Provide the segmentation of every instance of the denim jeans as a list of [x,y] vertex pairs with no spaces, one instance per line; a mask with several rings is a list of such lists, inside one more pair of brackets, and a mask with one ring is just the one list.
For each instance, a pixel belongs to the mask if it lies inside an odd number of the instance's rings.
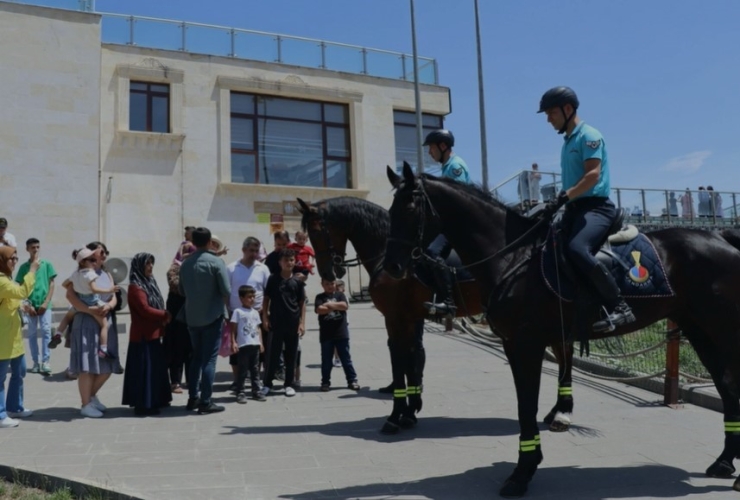
[[200,380],[200,403],[206,405],[211,403],[215,373],[216,362],[220,345],[223,317],[208,325],[196,327],[188,326],[192,347],[192,357],[189,368],[188,387],[190,398],[198,398],[198,384]]
[[[25,409],[23,405],[23,379],[26,373],[26,369],[25,354],[15,358],[6,360],[0,360],[0,420],[7,418],[7,411],[14,412],[21,412]],[[5,382],[9,367],[11,371],[11,375],[6,397]]]
[[[35,316],[28,316],[28,340],[31,357],[34,363],[49,363],[50,359],[50,350],[48,345],[51,340],[51,325],[52,313],[51,309],[47,309],[44,314]],[[41,333],[41,340],[42,344],[41,349],[41,360],[39,357],[38,334]]]
[[333,366],[333,355],[335,348],[341,362],[348,383],[357,382],[357,376],[353,366],[349,350],[349,338],[344,339],[338,339],[321,342],[321,369],[322,375],[321,386],[330,385],[330,377]]

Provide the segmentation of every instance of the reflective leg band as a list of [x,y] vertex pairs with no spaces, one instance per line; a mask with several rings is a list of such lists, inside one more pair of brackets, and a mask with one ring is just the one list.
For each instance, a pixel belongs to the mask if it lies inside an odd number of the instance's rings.
[[572,387],[568,387],[564,386],[565,387],[559,387],[558,390],[558,395],[561,396],[572,396],[573,392],[573,391]]
[[724,424],[726,433],[739,434],[740,434],[740,422],[725,422]]
[[405,398],[407,395],[407,390],[405,389],[395,389],[393,393],[394,398]]
[[535,435],[534,439],[524,441],[520,441],[520,452],[527,452],[536,451],[536,449],[540,444],[540,435]]
[[407,389],[407,393],[409,396],[414,395],[421,394],[421,386],[408,386]]

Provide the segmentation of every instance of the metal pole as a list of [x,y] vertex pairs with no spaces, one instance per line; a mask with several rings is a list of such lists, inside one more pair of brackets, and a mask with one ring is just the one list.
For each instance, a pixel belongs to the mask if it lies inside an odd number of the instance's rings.
[[416,36],[415,21],[414,0],[410,0],[411,25],[412,37],[413,61],[414,87],[415,98],[416,116],[417,146],[417,174],[421,174],[424,170],[423,159],[422,115],[420,95],[419,84],[418,59]]
[[485,111],[484,88],[483,78],[482,55],[479,16],[478,0],[474,0],[475,12],[476,41],[477,45],[478,81],[480,125],[481,147],[482,186],[487,192],[489,188],[488,173],[487,141]]

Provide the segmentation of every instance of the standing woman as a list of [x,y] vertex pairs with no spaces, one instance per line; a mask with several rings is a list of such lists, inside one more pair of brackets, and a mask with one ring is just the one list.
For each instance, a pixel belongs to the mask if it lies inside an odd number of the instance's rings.
[[[167,327],[163,342],[163,346],[168,366],[172,393],[179,394],[184,393],[181,384],[184,376],[187,383],[192,349],[189,332],[183,318],[178,316],[185,302],[185,297],[178,291],[180,262],[173,262],[167,272],[167,278],[169,290],[166,302],[166,309],[172,318]],[[191,254],[186,251],[183,255],[183,260]]]
[[[78,388],[82,403],[81,415],[90,418],[100,418],[107,409],[96,395],[113,373],[119,374],[123,372],[119,358],[117,326],[110,316],[117,303],[115,294],[100,294],[101,300],[107,304],[100,308],[90,308],[79,299],[71,286],[67,288],[66,298],[77,311],[84,314],[76,314],[71,326],[70,341],[70,360],[69,373],[78,374]],[[95,252],[94,270],[98,275],[97,284],[103,288],[113,287],[113,279],[103,266],[108,255],[107,247],[102,242],[92,242],[86,247]],[[100,329],[96,320],[90,316],[94,314],[101,315],[107,318],[109,324],[108,333],[108,350],[115,358],[100,358],[97,354],[100,344]]]
[[172,319],[170,313],[165,310],[165,302],[153,274],[154,257],[147,253],[137,253],[132,260],[128,292],[128,302],[131,315],[131,325],[123,389],[123,404],[134,407],[136,416],[159,415],[159,408],[168,405],[172,400],[164,351],[161,340],[165,332],[165,327]]
[[[36,272],[39,267],[39,259],[36,255],[31,262],[28,273],[24,276],[23,284],[18,284],[13,281],[12,275],[18,261],[16,248],[3,245],[0,249],[0,428],[17,427],[20,423],[12,417],[30,417],[33,411],[23,408],[23,379],[26,373],[25,354],[23,342],[21,317],[19,313],[22,300],[27,299],[30,295],[34,288]],[[10,368],[11,374],[6,399],[5,386],[5,378]]]

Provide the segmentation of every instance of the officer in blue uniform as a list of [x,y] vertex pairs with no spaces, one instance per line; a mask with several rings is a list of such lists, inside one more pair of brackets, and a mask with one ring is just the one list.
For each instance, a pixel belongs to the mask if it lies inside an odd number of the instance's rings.
[[[425,302],[424,306],[428,309],[442,315],[448,314],[454,315],[456,311],[453,298],[453,285],[454,277],[445,262],[451,251],[451,246],[444,235],[439,234],[426,249],[426,254],[437,261],[439,265],[432,266],[434,276],[436,297],[436,302]],[[465,162],[458,156],[453,153],[454,141],[454,136],[449,130],[441,129],[430,132],[422,145],[429,147],[428,152],[434,161],[442,164],[441,176],[449,178],[462,183],[470,183],[469,171]]]
[[551,216],[564,204],[565,211],[562,221],[564,232],[567,236],[566,250],[570,259],[581,273],[592,285],[608,312],[608,316],[592,325],[595,332],[605,332],[635,321],[633,313],[621,296],[619,288],[608,270],[594,256],[606,238],[608,230],[616,215],[616,208],[608,197],[610,193],[610,178],[608,157],[604,139],[599,131],[581,121],[577,115],[579,101],[574,91],[567,87],[556,87],[545,92],[540,101],[539,113],[546,113],[547,120],[560,134],[564,134],[564,143],[561,150],[562,190],[557,197],[549,202],[546,210]]

